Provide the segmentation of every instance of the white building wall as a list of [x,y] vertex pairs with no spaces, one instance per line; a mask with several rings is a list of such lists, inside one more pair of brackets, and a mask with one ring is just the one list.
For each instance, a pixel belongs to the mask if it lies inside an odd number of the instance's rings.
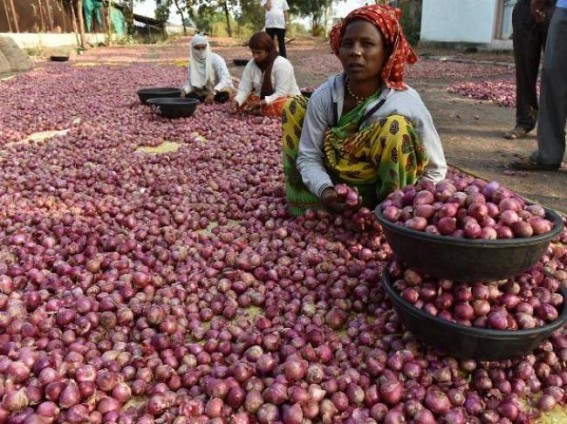
[[421,30],[421,41],[448,42],[491,43],[494,38],[499,6],[498,0],[423,0]]

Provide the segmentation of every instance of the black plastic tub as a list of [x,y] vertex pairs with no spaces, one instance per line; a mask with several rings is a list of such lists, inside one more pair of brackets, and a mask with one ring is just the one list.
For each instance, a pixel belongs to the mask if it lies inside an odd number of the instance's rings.
[[246,66],[248,63],[250,59],[233,59],[233,64],[236,66]]
[[436,317],[417,308],[402,298],[393,286],[388,272],[384,269],[382,279],[383,285],[402,323],[414,336],[425,344],[458,358],[482,360],[500,360],[512,358],[528,354],[540,345],[551,333],[564,325],[567,321],[567,308],[564,303],[567,298],[567,288],[562,287],[561,292],[564,302],[558,318],[553,322],[538,328],[523,330],[496,330],[465,326]]
[[142,104],[147,104],[148,99],[157,98],[180,98],[181,94],[181,89],[174,87],[155,87],[151,88],[146,88],[138,89],[136,92]]
[[411,269],[439,278],[445,278],[465,282],[494,281],[505,279],[529,269],[542,257],[550,242],[562,232],[563,222],[561,218],[555,211],[546,208],[546,218],[554,223],[554,228],[547,233],[525,238],[487,240],[459,238],[455,237],[431,234],[410,229],[389,221],[384,218],[381,211],[381,204],[375,210],[375,214],[395,255]]
[[309,90],[301,90],[301,94],[306,97],[309,98],[310,98],[313,93],[313,91]]
[[153,98],[148,100],[148,103],[151,107],[153,112],[160,116],[172,119],[192,116],[196,109],[199,103],[199,100],[192,98]]
[[69,56],[65,55],[52,55],[51,57],[50,55],[50,60],[56,62],[65,62],[69,60]]

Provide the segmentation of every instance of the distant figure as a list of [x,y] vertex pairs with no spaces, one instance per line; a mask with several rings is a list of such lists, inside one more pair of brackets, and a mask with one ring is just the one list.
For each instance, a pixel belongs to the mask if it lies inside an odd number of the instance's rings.
[[299,96],[301,92],[297,84],[292,64],[286,58],[279,56],[273,39],[265,32],[261,31],[254,34],[248,44],[253,56],[244,69],[237,93],[233,100],[232,107],[233,111],[273,117],[280,117],[287,99],[294,96]]
[[289,23],[289,16],[288,12],[289,8],[288,4],[286,0],[261,0],[261,5],[266,9],[265,20],[265,30],[274,40],[277,35],[278,43],[279,55],[285,58],[286,56],[285,36],[286,32],[286,27]]
[[182,97],[188,97],[196,98],[203,102],[208,103],[216,102],[223,103],[229,100],[230,95],[234,90],[231,77],[224,59],[219,55],[212,52],[207,37],[200,35],[196,35],[191,39],[190,48],[190,56],[188,72],[188,81],[183,88],[182,93]]
[[537,83],[541,54],[545,47],[549,24],[553,9],[554,0],[544,0],[541,12],[545,14],[544,19],[537,19],[533,15],[530,5],[530,0],[519,0],[514,7],[512,15],[513,37],[513,47],[515,63],[516,85],[516,123],[514,128],[503,135],[508,139],[516,139],[524,137],[535,128],[538,114]]
[[[538,149],[527,158],[511,162],[510,167],[523,170],[547,170],[554,171],[559,169],[562,163],[565,151],[565,129],[567,121],[567,0],[557,0],[555,10],[551,19],[543,63],[539,113],[537,135]],[[536,14],[540,11],[539,18],[543,20],[544,14],[540,7],[546,0],[532,0],[532,5]]]

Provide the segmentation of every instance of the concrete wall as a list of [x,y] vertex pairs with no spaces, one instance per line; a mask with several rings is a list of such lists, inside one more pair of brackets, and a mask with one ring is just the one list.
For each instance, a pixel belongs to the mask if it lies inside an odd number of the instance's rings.
[[437,42],[456,42],[489,44],[494,40],[497,24],[499,4],[498,0],[423,0],[421,31],[421,40]]
[[[79,44],[77,37],[74,33],[65,34],[45,33],[0,33],[0,36],[6,36],[12,38],[20,48],[25,49],[51,48],[55,47],[74,46],[78,46]],[[90,33],[86,35],[87,39],[87,43],[94,45],[105,42],[106,38],[106,34],[99,34]]]

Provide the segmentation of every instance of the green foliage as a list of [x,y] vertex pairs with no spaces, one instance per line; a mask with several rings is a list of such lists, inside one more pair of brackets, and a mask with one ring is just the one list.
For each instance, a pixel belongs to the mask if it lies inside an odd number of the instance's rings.
[[399,6],[402,11],[402,17],[400,21],[405,35],[409,43],[414,47],[418,45],[420,38],[421,14],[421,9],[420,5],[415,2],[404,2]]

